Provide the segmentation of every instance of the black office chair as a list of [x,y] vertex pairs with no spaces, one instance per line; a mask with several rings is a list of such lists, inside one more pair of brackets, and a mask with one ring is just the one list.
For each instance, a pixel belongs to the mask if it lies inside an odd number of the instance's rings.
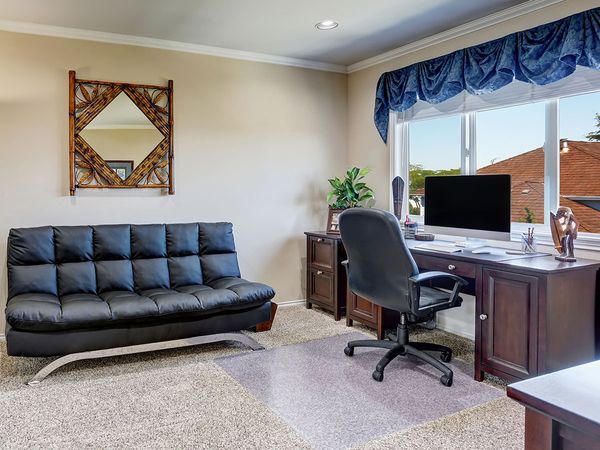
[[[355,347],[375,347],[388,349],[387,353],[378,363],[372,375],[376,381],[382,381],[384,368],[397,356],[412,355],[431,365],[443,373],[439,381],[446,386],[452,386],[453,372],[448,367],[426,352],[440,352],[440,359],[445,362],[451,362],[452,350],[447,347],[431,343],[409,342],[407,324],[426,322],[438,311],[460,306],[462,302],[459,292],[468,282],[458,276],[442,272],[431,272],[419,273],[417,266],[405,242],[397,218],[392,214],[382,210],[362,208],[353,208],[345,211],[339,217],[340,232],[348,258],[344,263],[347,271],[350,289],[356,294],[380,306],[400,312],[400,322],[397,328],[397,334],[389,340],[362,340],[349,342],[344,351],[347,356],[353,356]],[[455,281],[452,292],[426,286],[424,282],[443,278]]]

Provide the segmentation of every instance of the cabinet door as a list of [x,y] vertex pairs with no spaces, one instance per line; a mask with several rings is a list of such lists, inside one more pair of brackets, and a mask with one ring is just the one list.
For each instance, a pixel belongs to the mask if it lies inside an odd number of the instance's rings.
[[481,320],[481,361],[484,368],[491,368],[508,374],[518,378],[527,378],[537,375],[538,286],[538,278],[521,274],[483,268],[482,301],[480,315],[477,320]]

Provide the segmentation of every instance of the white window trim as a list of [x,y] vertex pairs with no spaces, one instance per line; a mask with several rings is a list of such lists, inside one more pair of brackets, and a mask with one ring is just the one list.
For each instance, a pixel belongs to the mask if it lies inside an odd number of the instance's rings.
[[[559,98],[545,100],[545,133],[544,154],[545,165],[544,172],[544,224],[534,224],[538,245],[554,246],[549,226],[549,211],[556,211],[559,205],[560,197],[560,141],[559,130],[560,121]],[[390,132],[388,142],[390,154],[390,183],[395,176],[400,175],[405,181],[402,217],[406,216],[408,212],[408,205],[410,150],[410,122],[432,119],[435,117],[425,117],[406,121],[403,113],[390,112]],[[461,114],[461,174],[475,174],[477,170],[476,112],[471,111]],[[600,233],[590,233],[580,232],[575,243],[577,249],[600,251]],[[526,233],[531,224],[516,222],[511,222],[511,242],[520,242],[521,233]],[[411,220],[419,222],[419,230],[423,227],[422,216],[410,215]],[[510,107],[512,105],[503,105],[498,107],[481,109],[483,111]],[[390,211],[393,211],[393,198],[390,194]],[[590,93],[589,89],[581,94]],[[456,240],[462,239],[456,236]],[[457,114],[447,114],[451,116]]]

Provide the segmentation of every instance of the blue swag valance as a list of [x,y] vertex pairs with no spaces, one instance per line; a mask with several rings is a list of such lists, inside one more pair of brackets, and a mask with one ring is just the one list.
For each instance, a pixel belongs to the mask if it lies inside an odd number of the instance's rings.
[[539,85],[546,85],[566,77],[575,71],[577,65],[600,70],[600,8],[595,8],[560,20],[478,45],[382,74],[377,85],[375,104],[375,124],[383,140],[387,142],[389,111],[406,111],[419,100],[435,104],[448,100],[465,90],[470,94],[477,95],[497,90],[516,80]]

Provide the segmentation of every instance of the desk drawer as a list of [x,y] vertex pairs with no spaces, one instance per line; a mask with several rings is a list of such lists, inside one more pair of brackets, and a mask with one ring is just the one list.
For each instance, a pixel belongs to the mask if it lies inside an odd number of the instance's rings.
[[437,257],[425,255],[413,255],[418,267],[423,270],[433,270],[446,272],[469,278],[476,278],[476,264],[442,257]]
[[308,263],[311,267],[327,271],[334,271],[336,265],[335,262],[335,248],[336,242],[334,239],[330,239],[310,236],[308,242]]
[[311,269],[309,272],[308,287],[308,298],[333,307],[334,306],[335,288],[335,281],[334,274],[320,270]]

